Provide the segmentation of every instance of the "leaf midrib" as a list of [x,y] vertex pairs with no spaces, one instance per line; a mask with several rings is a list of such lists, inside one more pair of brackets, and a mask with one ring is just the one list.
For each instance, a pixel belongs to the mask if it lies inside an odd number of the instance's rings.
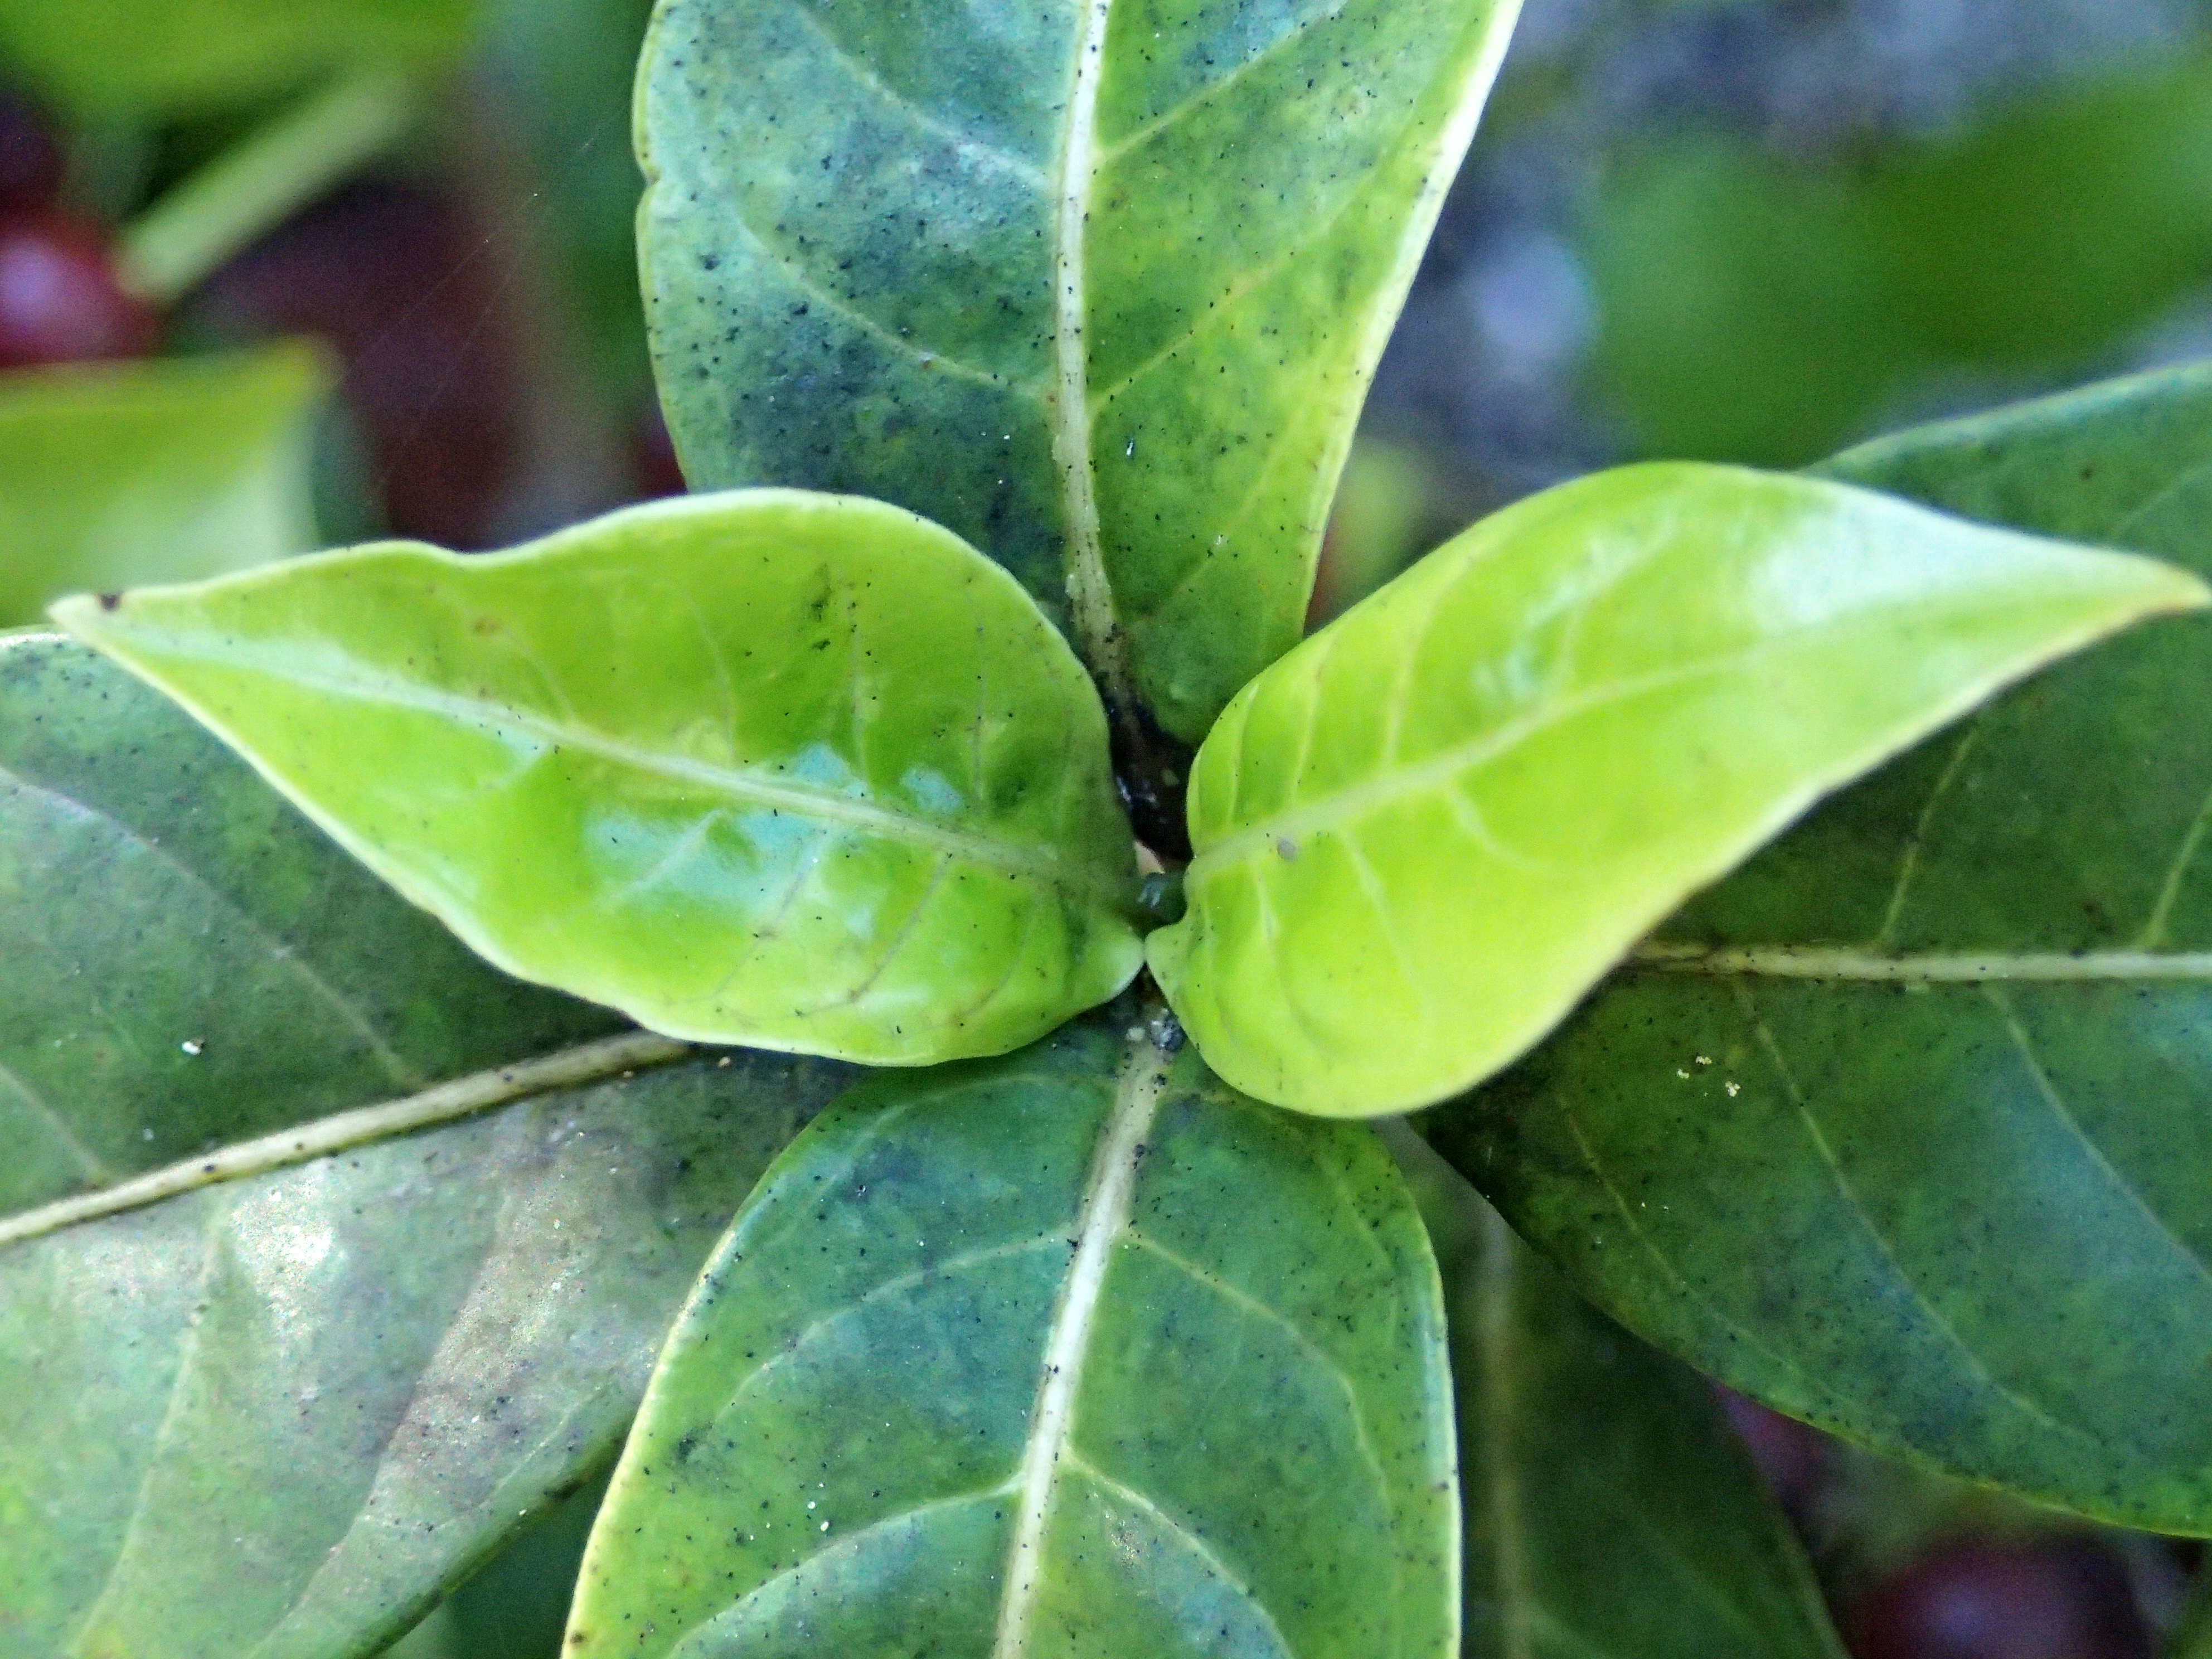
[[1721,977],[1768,977],[1823,981],[1893,984],[1983,984],[2008,982],[2187,981],[2212,980],[2212,953],[2130,950],[2075,952],[1972,951],[1890,955],[1863,948],[1796,946],[1710,947],[1692,944],[1645,944],[1623,963],[1627,970]]
[[[439,715],[492,733],[528,739],[556,750],[568,747],[650,775],[701,787],[736,804],[846,826],[873,836],[943,854],[1062,890],[1106,908],[1122,908],[1127,896],[1109,877],[1068,867],[1057,848],[1044,842],[1024,844],[975,835],[740,765],[726,765],[653,750],[606,733],[525,711],[508,703],[416,685],[389,674],[338,675],[301,668],[287,652],[210,645],[135,622],[124,637],[133,655],[156,654],[222,667],[252,669],[306,690]],[[228,734],[232,723],[181,688],[163,689]]]
[[1118,621],[1111,580],[1105,568],[1092,452],[1092,410],[1085,332],[1088,305],[1085,239],[1100,157],[1097,114],[1113,0],[1084,0],[1066,105],[1066,126],[1056,175],[1054,263],[1055,389],[1048,410],[1054,454],[1061,473],[1066,538],[1065,555],[1068,597],[1080,651],[1115,709],[1125,711],[1137,707],[1124,630]]
[[1141,1030],[1131,1041],[1116,1082],[1115,1100],[1081,1200],[1075,1249],[1045,1343],[1037,1396],[1032,1408],[1018,1474],[1018,1506],[1006,1567],[992,1659],[1025,1659],[1043,1560],[1044,1531],[1060,1468],[1071,1451],[1074,1407],[1113,1246],[1130,1224],[1142,1143],[1161,1105],[1171,1057],[1148,1031]]
[[672,1063],[693,1051],[693,1044],[635,1030],[455,1079],[398,1099],[348,1110],[169,1164],[110,1188],[53,1201],[0,1219],[0,1249],[211,1186],[236,1182],[457,1121],[520,1099],[586,1085]]
[[[1247,821],[1220,839],[1199,849],[1185,875],[1190,885],[1218,869],[1263,856],[1287,841],[1296,848],[1308,836],[1340,830],[1408,797],[1442,789],[1550,731],[1590,712],[1702,679],[1735,673],[1774,654],[1804,649],[1810,640],[1832,645],[1861,635],[1894,635],[1895,619],[1887,613],[1835,624],[1805,627],[1766,637],[1739,650],[1589,686],[1552,699],[1461,744],[1414,763],[1387,762],[1365,781],[1279,812]],[[2040,667],[2112,632],[2113,621],[2093,619],[1990,672],[1974,696],[1957,697],[1946,720]],[[1838,768],[1842,778],[1856,775],[1858,767]]]

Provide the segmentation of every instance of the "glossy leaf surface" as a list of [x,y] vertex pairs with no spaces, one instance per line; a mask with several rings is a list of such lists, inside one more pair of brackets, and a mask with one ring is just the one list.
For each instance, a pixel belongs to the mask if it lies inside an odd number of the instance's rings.
[[1843,1659],[1824,1601],[1803,1553],[1702,1377],[1644,1346],[1596,1312],[1450,1174],[1423,1196],[1444,1271],[1451,1328],[1467,1512],[1467,1659],[1580,1659],[1609,1654],[1643,1659]]
[[[1602,1305],[1651,1340],[1771,1405],[1879,1449],[2093,1516],[2155,1529],[2212,1532],[2212,1145],[2202,1106],[2212,1095],[2212,731],[2199,716],[2212,674],[2212,623],[2165,620],[2038,678],[1850,790],[1668,924],[1663,936],[1525,1064],[1435,1120],[1433,1139]],[[2212,375],[2202,368],[2157,375],[1891,441],[1840,458],[1834,471],[2027,527],[2122,542],[2212,571]]]
[[887,498],[951,526],[1010,568],[1066,624],[1117,702],[1146,702],[1170,731],[1194,744],[1243,682],[1298,639],[1328,503],[1371,373],[1504,50],[1516,0],[1082,0],[1042,7],[886,7],[876,0],[669,0],[647,42],[638,125],[650,186],[642,221],[646,303],[668,420],[694,485],[796,484]]
[[344,65],[393,60],[433,62],[455,55],[467,45],[475,12],[474,0],[0,0],[0,48],[23,76],[89,116],[143,118],[187,112],[262,96]]
[[1352,1115],[1423,1106],[1486,1076],[1527,1050],[1654,923],[1835,787],[1973,706],[1996,687],[2145,615],[2204,602],[2196,579],[2154,562],[1974,527],[1858,490],[1733,469],[1666,465],[1623,469],[1555,489],[1487,519],[1316,636],[1240,695],[1200,751],[1191,784],[1188,917],[1148,943],[1154,973],[1214,1069],[1247,1093],[1304,1110]]
[[314,545],[309,477],[311,419],[331,385],[331,372],[319,353],[287,344],[228,357],[92,366],[0,374],[0,628],[38,621],[46,604],[69,592],[197,579],[261,564]]
[[465,559],[416,544],[374,545],[209,585],[58,605],[58,618],[193,710],[375,871],[508,971],[611,1005],[666,1034],[899,1065],[1007,1050],[1115,994],[1137,970],[1133,848],[1114,795],[1099,702],[1072,653],[1008,576],[943,531],[882,504],[767,491],[657,504],[615,514],[507,555]]
[[1369,1131],[1297,1121],[1232,1095],[1195,1064],[1106,1020],[995,1064],[868,1083],[830,1111],[773,1169],[715,1257],[665,1351],[592,1540],[566,1650],[580,1658],[774,1655],[1214,1656],[1443,1659],[1456,1650],[1457,1514],[1442,1313],[1428,1241],[1395,1167]]
[[233,1139],[258,1137],[489,1068],[617,1034],[623,1024],[608,1012],[520,985],[484,966],[431,918],[398,900],[179,710],[82,646],[51,635],[0,640],[0,1212],[11,1213],[126,1181]]
[[0,644],[0,1122],[9,1148],[0,1185],[0,1655],[340,1659],[374,1652],[550,1499],[611,1453],[696,1267],[761,1169],[845,1075],[841,1067],[755,1056],[683,1060],[681,1045],[620,1030],[605,1012],[505,980],[362,870],[179,711],[82,647],[48,637]]

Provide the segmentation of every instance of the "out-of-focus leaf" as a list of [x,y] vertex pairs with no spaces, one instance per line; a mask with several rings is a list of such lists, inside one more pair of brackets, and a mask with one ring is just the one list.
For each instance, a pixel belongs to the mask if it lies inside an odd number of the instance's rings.
[[[625,399],[643,398],[650,387],[639,286],[635,231],[641,179],[631,145],[631,110],[639,51],[653,0],[487,0],[485,53],[503,90],[545,209],[537,227],[552,246],[591,360],[585,367],[590,386]],[[626,400],[617,411],[627,419],[635,412]]]
[[945,531],[878,502],[765,490],[634,507],[507,555],[466,559],[414,544],[377,544],[196,586],[65,602],[54,615],[196,713],[376,872],[506,969],[616,1006],[667,1034],[898,1065],[1007,1051],[1119,992],[1139,968],[1133,846],[1113,792],[1102,709],[1081,666],[1017,583]]
[[47,603],[68,592],[204,578],[302,552],[314,544],[309,465],[313,415],[332,386],[331,368],[319,353],[295,344],[226,357],[68,367],[0,374],[0,627],[37,621]]
[[20,1659],[125,1655],[337,1659],[374,1651],[539,1509],[611,1453],[696,1265],[763,1166],[845,1076],[840,1067],[753,1055],[687,1058],[681,1045],[622,1030],[604,1012],[504,980],[369,877],[179,712],[80,646],[35,636],[0,644],[0,1110],[10,1149],[0,1182],[0,1650]]
[[1650,453],[1789,466],[1806,462],[1867,426],[1886,402],[1928,376],[2043,374],[2102,350],[2202,286],[2212,254],[2212,59],[2197,58],[2145,75],[2039,96],[1941,142],[1881,146],[1827,167],[1779,159],[1713,137],[1643,143],[1613,169],[1585,242],[1602,313],[1600,371]]
[[[1634,1659],[1843,1659],[1805,1555],[1701,1377],[1642,1344],[1590,1308],[1454,1175],[1442,1170],[1435,1182],[1416,1182],[1442,1260],[1451,1328],[1467,1514],[1467,1659],[1585,1659],[1591,1655],[1634,1656]],[[1438,1161],[1416,1140],[1405,1155]]]
[[[1847,792],[1686,911],[1526,1064],[1431,1121],[1432,1139],[1605,1308],[1649,1339],[1778,1408],[1880,1449],[2093,1516],[2154,1529],[2212,1533],[2212,734],[2200,714],[2212,675],[2212,623],[2194,618],[2159,623],[2031,682]],[[2121,543],[2212,571],[2212,370],[2166,372],[1896,439],[1839,458],[1832,471],[2027,528]]]
[[89,115],[149,118],[198,111],[288,89],[333,69],[370,63],[434,64],[464,51],[472,33],[477,0],[0,0],[0,55],[49,94]]
[[2166,1659],[2212,1659],[2212,1579],[2204,1577],[2201,1576],[2180,1620],[2164,1650]]
[[1364,440],[1355,444],[1347,460],[1333,507],[1309,618],[1310,625],[1330,620],[1404,570],[1418,555],[1459,527],[1459,523],[1438,523],[1449,511],[1437,460],[1423,448],[1378,440]]
[[567,1499],[539,1525],[520,1537],[449,1597],[446,1604],[460,1659],[559,1659],[566,1617],[577,1583],[582,1555],[607,1486],[604,1477]]
[[1194,744],[1241,684],[1299,638],[1328,503],[1370,375],[1505,46],[1516,0],[1124,0],[1014,8],[884,7],[878,0],[671,0],[647,42],[639,118],[649,190],[642,222],[647,319],[670,424],[694,485],[798,484],[887,498],[942,521],[1009,567],[1065,622],[1116,704],[1145,703],[1169,731]]
[[560,1659],[562,1638],[584,1547],[607,1483],[600,1478],[568,1498],[509,1545],[446,1600],[438,1609],[386,1653],[386,1659]]
[[1671,464],[1625,469],[1563,486],[1499,513],[1446,546],[1261,675],[1226,711],[1193,769],[1187,918],[1148,941],[1152,970],[1210,1063],[1237,1088],[1297,1109],[1352,1116],[1426,1105],[1486,1076],[1524,1053],[1656,922],[1837,787],[1970,708],[1996,688],[2146,615],[2205,603],[2195,577],[2150,561],[1984,529],[1832,483]]
[[1239,1097],[1158,1044],[1173,1035],[1104,1020],[999,1063],[864,1085],[792,1147],[741,1215],[672,1337],[592,1539],[566,1649],[574,1658],[906,1653],[1444,1659],[1456,1651],[1458,1537],[1448,1378],[1434,1259],[1401,1176],[1370,1130],[1297,1121]]

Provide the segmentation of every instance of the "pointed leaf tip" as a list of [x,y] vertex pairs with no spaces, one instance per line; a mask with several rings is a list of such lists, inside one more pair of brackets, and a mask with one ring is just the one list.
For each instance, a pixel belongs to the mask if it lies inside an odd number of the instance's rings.
[[[1885,1453],[2114,1525],[2201,1536],[2212,1533],[2212,726],[2197,716],[2212,677],[2212,622],[2145,627],[2040,674],[1825,802],[1739,872],[1696,897],[1522,1065],[1425,1120],[1425,1132],[1602,1307],[1640,1334],[1749,1395]],[[1822,470],[1985,522],[2154,553],[2212,571],[2212,362],[2166,368],[1882,439]]]
[[2212,596],[2197,577],[2154,561],[1980,527],[1856,488],[1723,467],[1661,465],[1621,469],[1545,492],[1477,526],[1261,675],[1224,714],[1193,769],[1188,916],[1148,941],[1152,969],[1212,1066],[1245,1092],[1300,1109],[1348,1116],[1410,1109],[1455,1094],[1525,1053],[1650,927],[1832,791],[2033,670],[2148,616],[2203,607]]
[[948,532],[884,504],[778,490],[685,499],[622,512],[508,554],[467,558],[401,543],[319,556],[224,581],[57,605],[54,619],[185,706],[372,869],[508,972],[611,1005],[665,1034],[896,1066],[1006,1052],[1119,992],[1140,966],[1133,844],[1114,793],[1102,707],[1081,665],[1014,580]]

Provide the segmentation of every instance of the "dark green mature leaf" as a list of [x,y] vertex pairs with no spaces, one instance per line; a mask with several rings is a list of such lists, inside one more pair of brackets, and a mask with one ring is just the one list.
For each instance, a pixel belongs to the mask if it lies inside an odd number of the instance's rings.
[[1448,1378],[1434,1259],[1401,1176],[1370,1131],[1292,1120],[1235,1096],[1142,1026],[1123,1033],[1106,1020],[1001,1062],[866,1085],[828,1113],[776,1166],[733,1227],[670,1341],[590,1545],[567,1649],[575,1658],[910,1653],[1287,1659],[1443,1659],[1455,1650],[1458,1547]]
[[43,89],[89,115],[148,118],[189,112],[288,88],[333,67],[390,60],[434,63],[465,48],[474,21],[475,0],[0,0],[0,54]]
[[617,1035],[623,1024],[608,1012],[523,986],[483,966],[430,917],[396,899],[182,714],[84,647],[49,635],[0,641],[0,1213],[12,1213],[129,1180],[232,1139],[258,1137],[529,1057]]
[[1964,516],[2051,535],[2158,553],[2202,570],[2212,558],[2212,362],[2205,362],[2114,380],[1988,414],[1919,428],[1856,447],[1812,470],[1824,477],[1905,495]]
[[1836,1637],[1806,1558],[1704,1381],[1597,1315],[1454,1175],[1419,1183],[1444,1272],[1457,1385],[1467,1510],[1467,1659],[1842,1659]]
[[611,1454],[696,1265],[763,1166],[845,1076],[841,1068],[749,1055],[684,1060],[682,1045],[621,1030],[605,1012],[505,980],[359,868],[178,711],[79,646],[33,637],[0,643],[0,1106],[9,1150],[0,1178],[0,1655],[338,1659],[374,1651],[548,1500]]
[[[1869,1444],[2094,1516],[2161,1530],[2212,1532],[2212,730],[2200,716],[2212,674],[2212,623],[2163,621],[2042,677],[1848,792],[1692,906],[1526,1065],[1432,1121],[1431,1138],[1607,1309],[1645,1336],[1766,1402]],[[2212,571],[2212,369],[2154,375],[1898,439],[1838,459],[1832,471],[2031,528],[2121,542]]]
[[2198,606],[2211,597],[2194,577],[2149,561],[1990,531],[1826,483],[1709,466],[1650,465],[1588,477],[1515,505],[1440,550],[1252,682],[1208,738],[1192,774],[1187,918],[1147,941],[1152,969],[1211,1065],[1235,1086],[1277,1103],[1327,1115],[1370,1115],[1433,1103],[1497,1071],[1538,1041],[1651,925],[1837,787],[1970,708],[1996,688],[2148,614]]
[[880,0],[667,0],[648,39],[641,83],[645,296],[668,420],[695,485],[792,484],[884,497],[945,523],[1005,563],[1062,617],[1117,705],[1147,702],[1167,729],[1194,744],[1236,690],[1299,637],[1327,508],[1371,373],[1503,52],[1516,0],[1085,0],[1018,7],[884,6]]
[[11,1244],[0,1259],[0,1553],[10,1598],[0,1650],[27,1655],[334,1656],[374,1651],[519,1522],[611,1454],[675,1310],[726,1216],[835,1080],[817,1064],[754,1054],[725,1071],[708,1059],[594,1086],[544,1091],[487,1115],[266,1173],[240,1168],[210,1188]]
[[332,385],[332,370],[319,352],[289,343],[220,358],[88,365],[0,374],[0,628],[39,620],[46,604],[67,592],[202,578],[270,562],[314,545],[309,471],[312,416]]
[[945,532],[883,503],[762,490],[658,503],[607,516],[503,556],[464,558],[410,543],[372,545],[204,585],[56,605],[57,618],[191,708],[374,871],[508,971],[612,1005],[666,1034],[894,1065],[1006,1052],[1120,992],[1139,969],[1134,847],[1115,795],[1100,702],[1070,650],[1008,575]]

